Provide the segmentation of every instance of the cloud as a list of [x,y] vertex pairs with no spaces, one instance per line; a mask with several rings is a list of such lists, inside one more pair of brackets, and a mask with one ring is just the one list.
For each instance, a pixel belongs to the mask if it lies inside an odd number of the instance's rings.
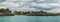
[[58,0],[46,0],[47,3],[58,3]]
[[36,2],[44,2],[46,0],[36,0]]
[[38,4],[38,6],[40,6],[44,8],[48,8],[48,4],[46,3],[42,3],[44,4]]
[[11,8],[11,10],[16,11],[25,11],[23,12],[30,11],[37,11],[37,9],[35,8],[29,8],[29,6],[25,6],[23,7],[15,9],[17,8]]
[[52,9],[46,12],[50,13],[60,13],[60,8],[54,8],[56,9]]
[[56,7],[60,7],[60,4],[58,3],[49,3],[49,6]]
[[0,6],[0,9],[4,8],[5,9],[7,8]]
[[5,0],[0,0],[0,2],[3,2],[7,0]]
[[[60,0],[36,0],[36,1],[35,0],[7,0],[1,3],[0,3],[0,6],[1,8],[8,8],[11,9],[12,11],[39,11],[39,10],[42,10],[42,9],[48,12],[57,13],[57,12],[60,12],[60,9],[59,9],[60,8],[60,3],[59,2]],[[55,10],[57,10],[55,11]],[[46,9],[46,10],[45,9]],[[49,10],[48,9],[49,9]],[[48,10],[48,11],[47,10]],[[57,12],[56,12],[57,11]]]

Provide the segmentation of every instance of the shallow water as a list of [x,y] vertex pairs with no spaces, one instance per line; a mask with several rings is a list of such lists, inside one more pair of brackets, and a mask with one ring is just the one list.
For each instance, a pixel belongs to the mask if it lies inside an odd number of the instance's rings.
[[0,16],[0,22],[60,22],[60,16]]

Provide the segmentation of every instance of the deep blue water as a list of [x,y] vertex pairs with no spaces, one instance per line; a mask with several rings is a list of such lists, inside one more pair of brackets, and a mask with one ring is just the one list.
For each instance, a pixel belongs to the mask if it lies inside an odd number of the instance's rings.
[[0,16],[0,22],[60,22],[60,16]]

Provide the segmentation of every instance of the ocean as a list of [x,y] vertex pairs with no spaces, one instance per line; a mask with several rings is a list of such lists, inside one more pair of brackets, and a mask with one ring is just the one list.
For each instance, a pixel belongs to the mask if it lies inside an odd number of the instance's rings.
[[0,22],[60,22],[60,16],[0,16]]

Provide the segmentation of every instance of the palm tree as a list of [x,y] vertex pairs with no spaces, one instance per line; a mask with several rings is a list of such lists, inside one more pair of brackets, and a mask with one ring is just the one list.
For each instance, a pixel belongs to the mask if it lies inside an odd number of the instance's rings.
[[9,8],[5,9],[8,11],[9,11]]
[[19,11],[15,11],[14,13],[20,15],[21,13],[21,11],[17,12]]

